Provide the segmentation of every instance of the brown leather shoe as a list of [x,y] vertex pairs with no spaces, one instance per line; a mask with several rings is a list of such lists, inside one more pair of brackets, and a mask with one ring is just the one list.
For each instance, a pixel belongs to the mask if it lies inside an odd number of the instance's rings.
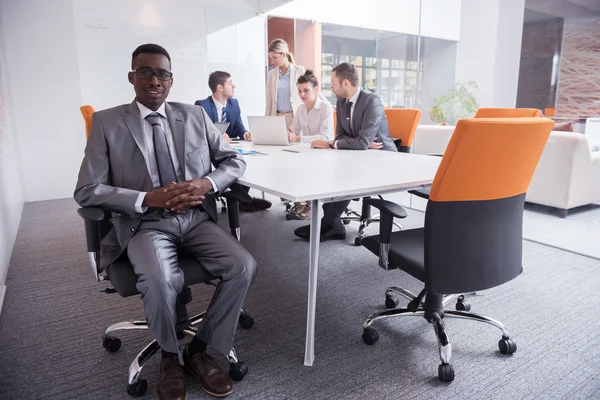
[[189,355],[187,345],[183,353],[183,358],[186,369],[199,380],[202,388],[209,394],[218,397],[224,397],[230,395],[233,391],[233,387],[231,379],[212,357],[205,352]]
[[160,373],[157,392],[159,400],[186,400],[185,375],[183,367],[179,363],[176,357],[170,358],[162,358],[160,362]]

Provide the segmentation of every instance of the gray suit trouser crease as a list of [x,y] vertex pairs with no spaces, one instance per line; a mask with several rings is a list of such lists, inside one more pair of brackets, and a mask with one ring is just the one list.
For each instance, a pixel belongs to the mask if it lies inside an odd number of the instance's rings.
[[175,328],[177,320],[176,313],[176,296],[184,289],[184,275],[178,264],[178,253],[183,252],[192,257],[215,279],[219,281],[210,304],[196,334],[198,338],[223,354],[228,354],[232,346],[239,316],[247,291],[254,279],[257,269],[256,262],[247,250],[231,235],[211,220],[205,212],[198,209],[192,209],[180,214],[174,214],[166,219],[158,213],[144,217],[138,229],[127,246],[127,255],[138,277],[137,288],[142,294],[144,307],[150,331],[160,346],[165,351],[178,354],[181,363],[182,359]]

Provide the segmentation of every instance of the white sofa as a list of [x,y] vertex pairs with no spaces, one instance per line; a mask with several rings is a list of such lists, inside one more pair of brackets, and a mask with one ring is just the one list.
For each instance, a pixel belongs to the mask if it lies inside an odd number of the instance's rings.
[[[554,207],[560,209],[560,217],[566,217],[569,209],[593,203],[600,201],[600,152],[591,152],[587,137],[581,133],[552,131],[537,167],[526,195],[527,202]],[[443,154],[453,133],[454,126],[419,125],[416,132],[412,151],[417,154]],[[421,203],[417,208],[424,208]]]
[[566,217],[569,209],[600,201],[600,152],[591,152],[587,137],[582,134],[570,132],[553,132],[551,134],[535,172],[526,196],[527,202],[560,208],[560,217]]

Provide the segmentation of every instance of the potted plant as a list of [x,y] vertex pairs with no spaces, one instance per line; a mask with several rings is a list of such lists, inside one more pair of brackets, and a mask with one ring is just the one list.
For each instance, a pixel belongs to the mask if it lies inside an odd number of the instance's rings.
[[430,116],[432,121],[443,124],[455,126],[459,119],[468,118],[472,117],[479,107],[478,101],[469,89],[478,87],[475,81],[471,81],[464,83],[458,82],[451,88],[446,91],[439,97],[435,99]]

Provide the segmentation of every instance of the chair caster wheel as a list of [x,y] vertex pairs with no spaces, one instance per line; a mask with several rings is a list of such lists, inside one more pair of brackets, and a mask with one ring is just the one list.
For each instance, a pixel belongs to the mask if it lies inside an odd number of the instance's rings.
[[438,366],[438,376],[441,382],[450,382],[454,380],[454,370],[452,365],[447,363],[443,363]]
[[349,220],[343,219],[342,221],[344,225],[346,225],[350,224],[351,221]]
[[371,328],[367,328],[366,330],[365,328],[362,337],[364,343],[368,345],[372,345],[376,343],[378,341],[379,337],[377,331]]
[[245,363],[240,361],[240,362],[230,364],[230,369],[229,374],[232,379],[236,381],[241,381],[245,377],[248,372],[248,368]]
[[395,308],[398,306],[399,302],[398,298],[392,295],[388,295],[386,294],[385,304],[386,308],[391,309]]
[[517,350],[517,344],[512,340],[508,338],[504,338],[500,340],[499,339],[498,345],[499,349],[502,354],[512,354],[516,352]]
[[103,347],[108,351],[112,353],[116,352],[120,349],[121,345],[121,340],[117,338],[114,338],[110,336],[107,336],[103,341]]
[[144,395],[147,389],[147,381],[143,379],[142,379],[132,384],[128,384],[127,387],[127,393],[132,396],[137,397],[139,397]]
[[465,311],[467,312],[471,310],[471,306],[469,302],[464,301],[464,295],[460,295],[457,300],[457,302],[455,308],[458,311]]
[[360,237],[356,237],[354,241],[355,245],[357,246],[361,246],[362,242],[362,238]]
[[292,220],[294,219],[294,215],[291,213],[287,213],[286,216],[286,220]]
[[245,329],[249,329],[254,325],[254,321],[253,317],[248,314],[244,312],[245,313],[240,313],[239,320],[240,325]]

